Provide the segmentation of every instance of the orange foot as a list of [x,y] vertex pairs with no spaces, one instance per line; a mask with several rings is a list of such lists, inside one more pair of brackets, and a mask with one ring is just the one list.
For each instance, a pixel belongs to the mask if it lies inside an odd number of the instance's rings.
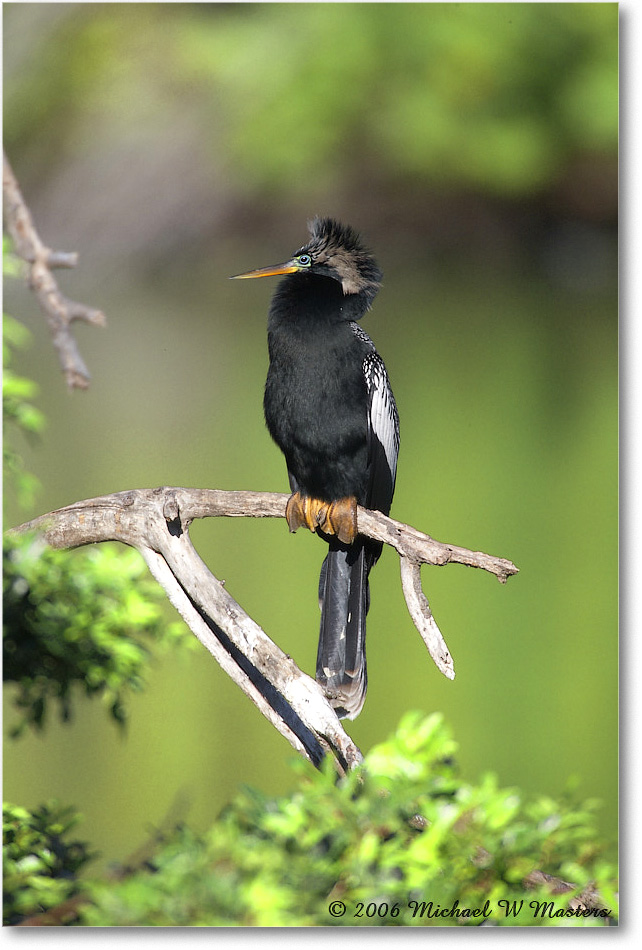
[[306,526],[313,532],[318,528],[327,535],[336,535],[341,542],[351,545],[357,534],[357,502],[355,496],[345,498],[329,503],[296,492],[290,496],[286,506],[286,517],[290,531],[295,532],[299,527]]

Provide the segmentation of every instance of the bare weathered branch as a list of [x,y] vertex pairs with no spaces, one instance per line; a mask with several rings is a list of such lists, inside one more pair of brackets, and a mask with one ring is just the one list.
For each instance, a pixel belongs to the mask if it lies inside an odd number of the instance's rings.
[[414,528],[384,516],[380,512],[359,509],[358,523],[360,532],[394,547],[400,555],[418,563],[423,563],[440,566],[452,563],[482,569],[495,575],[502,584],[511,576],[518,573],[518,569],[510,560],[438,541]]
[[[360,751],[349,738],[318,684],[299,670],[292,660],[275,645],[210,572],[191,544],[187,530],[193,519],[207,517],[285,517],[287,494],[164,487],[127,491],[90,499],[53,511],[13,530],[38,531],[52,548],[70,548],[114,539],[139,549],[152,573],[192,631],[266,717],[299,752],[318,764],[326,751],[332,751],[342,772],[361,760]],[[451,656],[421,588],[420,564],[458,563],[483,568],[504,581],[518,570],[510,561],[439,542],[412,528],[376,512],[358,508],[358,532],[391,545],[400,553],[402,585],[409,612],[439,670],[451,680],[455,675]]]
[[63,295],[51,271],[55,268],[71,268],[77,264],[78,254],[71,252],[54,251],[44,245],[39,236],[6,155],[3,155],[3,200],[5,224],[13,240],[16,252],[28,265],[28,284],[35,294],[47,320],[55,347],[69,388],[88,388],[90,375],[71,332],[71,323],[75,320],[80,320],[95,326],[105,326],[105,316],[101,311],[71,300]]
[[[509,560],[438,541],[412,527],[397,521],[378,512],[359,507],[357,511],[358,517],[358,530],[362,534],[391,546],[401,555],[419,563],[441,566],[450,563],[455,563],[484,570],[495,575],[504,584],[509,576],[519,573],[518,568]],[[181,517],[188,523],[197,518],[212,517],[284,517],[288,495],[281,493],[173,488],[153,491],[171,491],[173,496],[180,505]],[[94,508],[98,503],[119,504],[123,502],[109,501],[130,496],[133,492],[122,492],[100,498],[90,499],[73,504],[69,509]]]
[[402,589],[410,615],[438,669],[449,679],[454,679],[455,675],[453,661],[443,637],[434,619],[427,599],[421,587],[420,564],[404,556],[400,556],[400,561]]

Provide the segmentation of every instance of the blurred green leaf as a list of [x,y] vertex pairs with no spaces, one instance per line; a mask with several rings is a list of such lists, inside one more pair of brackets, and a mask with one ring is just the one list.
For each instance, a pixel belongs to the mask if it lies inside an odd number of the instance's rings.
[[[18,431],[28,438],[33,438],[40,434],[45,426],[45,418],[41,411],[30,402],[38,395],[39,388],[36,383],[15,373],[10,367],[15,351],[27,347],[31,341],[31,334],[25,326],[8,314],[3,315],[3,471],[6,483],[14,488],[19,504],[26,508],[31,503],[39,487],[39,480],[26,470],[18,453],[12,444]],[[5,276],[16,274],[18,270],[18,262],[12,252],[10,240],[3,237],[3,272]]]
[[55,800],[32,811],[9,803],[3,803],[3,921],[5,925],[13,925],[30,916],[39,914],[58,905],[78,893],[77,875],[94,857],[83,842],[65,840],[80,819],[73,808],[60,806]]

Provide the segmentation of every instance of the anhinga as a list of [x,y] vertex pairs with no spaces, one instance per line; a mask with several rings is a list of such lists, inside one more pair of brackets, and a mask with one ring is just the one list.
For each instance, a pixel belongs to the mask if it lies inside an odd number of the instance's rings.
[[268,322],[269,367],[264,396],[265,419],[270,434],[285,455],[292,494],[285,513],[291,532],[304,525],[319,533],[330,545],[322,567],[319,585],[321,616],[316,676],[340,717],[355,718],[363,706],[367,685],[365,630],[369,599],[368,574],[380,556],[382,544],[357,535],[356,504],[388,514],[393,499],[399,443],[399,423],[397,409],[384,364],[370,338],[357,323],[368,310],[380,286],[382,272],[353,229],[328,218],[317,218],[309,225],[310,240],[285,263],[240,274],[239,279],[283,275],[270,306]]

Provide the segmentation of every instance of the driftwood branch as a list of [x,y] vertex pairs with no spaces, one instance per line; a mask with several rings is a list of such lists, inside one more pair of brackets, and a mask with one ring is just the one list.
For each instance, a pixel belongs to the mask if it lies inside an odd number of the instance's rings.
[[71,331],[71,325],[74,320],[80,320],[95,326],[104,326],[106,321],[101,311],[71,300],[63,295],[52,273],[54,268],[71,268],[77,265],[78,254],[69,252],[53,251],[44,244],[39,236],[6,155],[3,155],[3,201],[5,225],[13,240],[16,252],[28,265],[28,284],[33,291],[45,315],[66,381],[70,389],[85,389],[89,386],[90,375]]
[[[342,772],[361,761],[360,752],[342,728],[339,719],[316,682],[301,672],[294,662],[274,644],[210,572],[191,544],[188,529],[193,519],[207,517],[285,517],[286,494],[161,487],[123,492],[82,501],[42,516],[13,530],[20,532],[37,531],[52,547],[62,549],[115,539],[139,549],[150,570],[186,623],[229,675],[296,750],[318,765],[326,752],[332,751]],[[454,675],[453,661],[421,588],[420,565],[455,563],[482,568],[504,581],[518,570],[510,561],[442,543],[380,513],[358,508],[358,532],[393,546],[400,554],[402,585],[409,612],[439,670],[451,679]]]

